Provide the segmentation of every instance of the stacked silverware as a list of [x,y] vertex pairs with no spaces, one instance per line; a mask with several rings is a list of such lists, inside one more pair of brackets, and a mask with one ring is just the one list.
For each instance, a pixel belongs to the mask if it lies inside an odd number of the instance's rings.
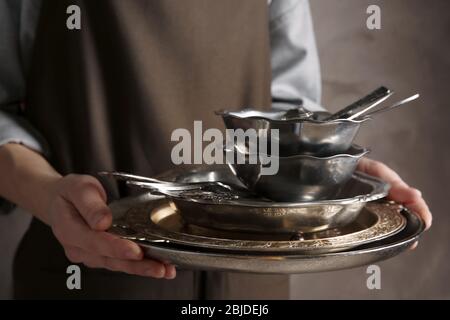
[[[254,129],[266,136],[271,129],[278,129],[278,154],[273,148],[257,149],[257,156],[277,157],[278,169],[274,174],[263,174],[261,161],[233,162],[229,156],[226,164],[177,168],[155,178],[144,177],[118,172],[104,172],[100,174],[126,181],[127,185],[142,188],[147,191],[137,197],[125,198],[111,204],[115,222],[109,232],[138,243],[144,250],[146,256],[187,268],[268,273],[297,273],[333,270],[358,266],[389,258],[405,250],[413,244],[424,230],[424,224],[418,217],[398,204],[382,200],[388,194],[389,185],[379,179],[356,171],[358,162],[369,150],[353,143],[360,127],[373,116],[417,99],[416,95],[387,107],[377,107],[393,94],[388,88],[382,87],[335,114],[323,112],[310,112],[301,106],[282,111],[263,112],[251,109],[234,112],[220,111],[227,129]],[[224,155],[239,153],[245,159],[254,156],[250,143],[238,139],[224,147]]]
[[[380,184],[376,198],[368,192],[352,195],[347,191],[359,180],[368,178],[360,174],[354,175],[359,161],[369,150],[353,143],[360,127],[374,115],[393,109],[418,98],[418,94],[398,102],[390,106],[377,107],[394,93],[385,87],[380,87],[361,99],[333,114],[325,112],[311,112],[300,106],[282,111],[261,111],[249,109],[233,112],[219,110],[216,114],[222,116],[226,129],[243,130],[253,129],[268,136],[273,128],[278,130],[279,155],[270,154],[270,147],[267,156],[277,157],[279,169],[274,175],[261,175],[263,164],[260,160],[253,164],[251,161],[227,163],[236,178],[234,182],[219,178],[214,181],[166,181],[159,179],[142,177],[124,173],[101,173],[119,179],[126,180],[128,184],[146,189],[155,194],[163,195],[171,199],[187,222],[203,226],[212,226],[219,229],[273,233],[314,232],[320,230],[344,227],[355,220],[365,203],[384,197],[387,193],[388,184]],[[237,140],[232,147],[226,146],[224,152],[239,153],[243,158],[250,157],[248,144],[240,144]],[[255,206],[263,213],[256,217],[248,212],[255,213]],[[342,206],[342,202],[350,200],[355,204]],[[306,214],[297,208],[309,208]],[[236,207],[240,208],[240,213],[236,215]],[[200,204],[206,202],[210,207]]]

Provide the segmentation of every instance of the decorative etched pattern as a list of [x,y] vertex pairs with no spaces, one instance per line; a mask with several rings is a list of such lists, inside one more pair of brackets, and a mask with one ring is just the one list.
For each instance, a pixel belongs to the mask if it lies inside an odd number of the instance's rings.
[[[263,252],[272,251],[313,252],[328,252],[348,249],[366,243],[382,239],[401,231],[406,226],[406,221],[401,212],[403,206],[390,202],[382,202],[368,203],[361,214],[370,216],[365,224],[354,223],[341,229],[335,229],[309,234],[302,234],[294,238],[290,235],[286,235],[287,239],[298,239],[300,240],[267,240],[268,236],[260,235],[254,240],[248,240],[248,234],[241,233],[243,239],[235,239],[237,234],[233,232],[233,238],[227,238],[227,232],[196,227],[196,233],[191,232],[191,228],[184,222],[177,211],[168,205],[168,200],[154,200],[138,206],[130,208],[123,217],[115,222],[112,232],[126,238],[150,243],[161,242],[205,248],[224,250]],[[163,209],[165,218],[170,217],[178,221],[175,227],[168,228],[158,222],[154,222],[151,217]]]

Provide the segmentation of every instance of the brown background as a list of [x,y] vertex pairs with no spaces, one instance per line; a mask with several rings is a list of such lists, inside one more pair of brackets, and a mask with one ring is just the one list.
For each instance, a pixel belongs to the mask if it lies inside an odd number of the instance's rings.
[[[350,0],[331,1],[327,0],[311,0],[322,67],[324,91],[323,102],[331,111],[343,106],[382,84],[396,90],[393,101],[420,91],[422,97],[420,101],[403,109],[381,115],[363,128],[359,136],[359,143],[372,149],[371,157],[383,161],[400,173],[404,180],[422,191],[430,206],[434,216],[433,228],[423,237],[417,250],[379,264],[382,272],[382,290],[367,291],[365,268],[323,274],[295,276],[291,282],[291,294],[293,298],[374,298],[378,299],[450,298],[450,216],[448,211],[450,171],[450,105],[448,101],[448,94],[450,87],[450,2],[445,0],[422,1],[418,0],[386,0],[382,1]],[[382,10],[382,29],[374,31],[365,28],[366,8],[371,4],[378,4]]]
[[[396,90],[395,100],[419,91],[422,96],[420,102],[397,111],[380,116],[362,129],[357,142],[372,149],[371,157],[385,162],[400,173],[405,180],[422,191],[429,204],[434,215],[434,226],[423,238],[418,249],[380,264],[382,272],[382,289],[371,291],[366,288],[367,275],[364,268],[328,273],[293,276],[291,282],[291,297],[295,299],[316,298],[374,298],[379,299],[450,298],[450,239],[448,232],[450,225],[447,203],[450,199],[448,184],[450,180],[450,150],[448,140],[450,136],[450,108],[447,97],[450,86],[450,2],[446,0],[433,0],[425,2],[420,0],[371,1],[361,0],[311,0],[322,67],[324,89],[323,102],[330,110],[336,110],[382,84]],[[14,250],[28,222],[27,216],[18,212],[10,216],[0,216],[0,298],[8,298],[11,282],[11,266]],[[378,4],[382,9],[382,29],[374,31],[366,29],[366,8],[371,4]],[[251,288],[239,288],[232,298],[256,298],[255,293],[250,294]]]

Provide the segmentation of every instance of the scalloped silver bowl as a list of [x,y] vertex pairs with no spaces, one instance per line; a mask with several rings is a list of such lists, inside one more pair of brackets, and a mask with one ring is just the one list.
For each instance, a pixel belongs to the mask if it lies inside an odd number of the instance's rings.
[[[292,117],[286,116],[286,112],[274,111],[268,111],[264,112],[251,109],[244,109],[244,110],[233,112],[221,110],[215,113],[221,116],[227,129],[243,129],[244,131],[248,129],[254,129],[258,132],[267,134],[272,129],[279,129],[279,143],[281,156],[289,156],[295,154],[305,154],[319,156],[328,156],[342,153],[350,148],[359,130],[362,123],[371,118],[365,118],[358,120],[339,119],[328,121],[323,120],[330,114],[326,112],[316,112],[310,117]],[[241,150],[246,146],[239,146]]]
[[264,175],[263,165],[259,160],[254,164],[250,163],[250,155],[245,153],[236,146],[232,150],[224,149],[227,154],[227,159],[235,159],[234,155],[228,155],[228,153],[239,153],[241,158],[245,159],[245,163],[241,164],[236,161],[227,162],[231,170],[240,181],[249,189],[262,196],[272,200],[281,202],[312,201],[334,198],[339,192],[340,188],[349,180],[355,171],[358,163],[361,158],[369,152],[368,150],[354,144],[345,154],[339,154],[327,157],[319,157],[308,155],[297,155],[285,157],[272,157],[273,160],[277,159],[279,164],[278,172],[273,175]]

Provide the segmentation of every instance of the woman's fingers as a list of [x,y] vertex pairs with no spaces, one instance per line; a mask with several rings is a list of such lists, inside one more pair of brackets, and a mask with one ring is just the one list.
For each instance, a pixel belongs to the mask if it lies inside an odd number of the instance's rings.
[[358,170],[370,175],[377,177],[387,182],[393,186],[396,185],[407,186],[407,185],[396,172],[383,163],[371,159],[365,158],[359,162],[358,166]]
[[404,205],[409,209],[413,211],[419,215],[424,221],[427,229],[431,227],[432,221],[432,215],[430,211],[428,206],[422,196],[421,192],[418,190],[413,188],[400,186],[396,186],[390,189],[389,198]]
[[392,186],[389,192],[389,198],[392,200],[402,203],[412,203],[418,201],[422,196],[420,191],[416,189],[399,185],[396,185]]
[[407,208],[415,212],[424,220],[425,224],[426,230],[430,228],[432,224],[432,215],[424,199],[421,198],[417,201],[413,202],[404,204]]
[[165,266],[166,268],[166,273],[165,278],[171,280],[169,279],[174,279],[176,276],[176,270],[175,266],[166,264]]
[[106,193],[98,180],[91,176],[70,175],[63,178],[56,191],[56,195],[50,206],[51,226],[56,237],[64,247],[69,260],[76,263],[82,263],[89,267],[96,268],[102,268],[136,275],[170,279],[176,278],[176,271],[174,266],[143,258],[143,251],[137,244],[131,241],[122,239],[115,235],[105,232],[110,226],[112,221],[112,214],[106,203]]
[[141,260],[143,256],[141,248],[136,244],[131,241],[122,239],[119,237],[106,232],[91,230],[75,209],[70,203],[66,202],[60,205],[59,208],[61,211],[53,225],[53,230],[55,235],[62,244],[80,248],[90,253],[112,258],[132,260]]
[[401,203],[411,210],[417,213],[424,220],[427,229],[431,226],[432,220],[432,215],[420,191],[410,187],[403,181],[397,173],[381,162],[366,158],[361,160],[357,169],[370,175],[378,177],[392,185],[389,194],[389,198],[394,201]]
[[175,276],[175,268],[153,260],[146,259],[139,261],[131,261],[118,259],[96,255],[79,248],[69,246],[65,250],[68,259],[74,263],[82,263],[91,268],[102,268],[117,272],[122,272],[135,275],[156,278],[161,279],[159,278],[173,279]]
[[112,215],[110,210],[106,203],[106,194],[100,182],[92,176],[80,175],[70,175],[65,177],[66,181],[65,187],[62,193],[62,196],[73,205],[89,226],[94,230],[104,231],[110,227],[112,222]]

